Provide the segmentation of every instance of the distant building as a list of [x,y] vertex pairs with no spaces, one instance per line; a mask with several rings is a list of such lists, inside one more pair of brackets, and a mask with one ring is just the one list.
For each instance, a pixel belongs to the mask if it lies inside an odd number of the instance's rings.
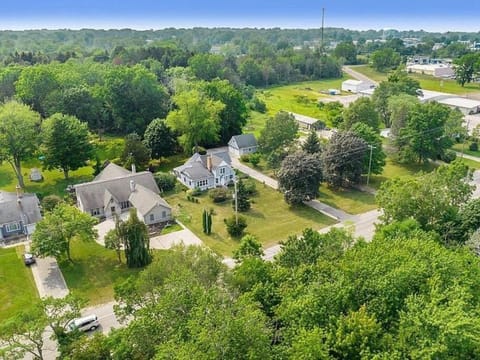
[[238,157],[247,154],[255,153],[257,150],[257,142],[253,134],[244,134],[238,135],[232,137],[228,143],[229,149],[230,154]]
[[307,130],[316,129],[320,126],[317,125],[324,123],[321,120],[303,115],[290,112],[289,112],[295,119],[297,122],[300,128]]
[[363,81],[350,79],[343,82],[342,83],[341,90],[346,92],[357,93],[358,93],[364,90],[370,89],[373,85],[373,84]]
[[436,100],[441,104],[446,105],[454,109],[458,109],[465,115],[471,115],[475,114],[480,113],[480,101],[476,100],[459,97],[452,97],[443,99]]
[[452,67],[446,64],[414,64],[406,66],[407,72],[412,73],[418,73],[433,76],[435,77],[448,78],[454,77],[455,73]]

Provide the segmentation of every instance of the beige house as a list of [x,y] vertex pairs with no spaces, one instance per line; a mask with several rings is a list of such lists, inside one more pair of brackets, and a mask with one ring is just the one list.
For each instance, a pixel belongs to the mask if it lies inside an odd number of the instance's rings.
[[84,212],[88,213],[93,216],[103,219],[112,217],[128,211],[132,208],[136,209],[139,217],[147,224],[153,224],[172,220],[171,208],[165,200],[160,197],[158,187],[151,173],[147,171],[136,173],[133,167],[132,172],[112,163],[111,163],[91,182],[80,184],[74,186],[76,194],[78,208]]

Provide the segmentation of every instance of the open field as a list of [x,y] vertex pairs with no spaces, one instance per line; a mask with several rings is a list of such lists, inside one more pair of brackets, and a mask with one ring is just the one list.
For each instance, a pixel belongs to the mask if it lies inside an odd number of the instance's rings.
[[328,205],[344,211],[350,214],[358,214],[372,210],[376,208],[375,200],[375,196],[372,194],[353,189],[341,189],[333,190],[324,185],[320,186],[320,192],[317,198],[320,201]]
[[[455,80],[449,79],[441,79],[426,75],[411,73],[410,76],[420,82],[420,86],[422,89],[466,96],[469,94],[476,93],[480,94],[480,84],[466,84],[465,87],[461,87]],[[352,69],[359,72],[372,79],[379,82],[387,79],[388,74],[378,72],[368,65],[362,65],[358,66],[353,66]]]
[[73,293],[87,300],[90,305],[101,304],[113,300],[113,287],[115,283],[125,280],[129,276],[135,274],[140,270],[127,268],[123,254],[122,259],[123,263],[119,264],[116,252],[105,248],[95,242],[83,242],[75,240],[72,243],[71,252],[74,263],[64,260],[59,261],[59,265],[69,289]]
[[[291,207],[286,204],[281,193],[255,181],[258,194],[252,197],[252,207],[248,212],[239,214],[246,218],[248,226],[246,231],[256,236],[263,245],[267,247],[287,238],[288,235],[301,233],[304,228],[309,227],[317,229],[333,224],[333,220],[306,206]],[[232,239],[228,234],[223,220],[235,214],[230,200],[215,205],[206,192],[198,197],[199,203],[194,203],[187,200],[185,193],[182,191],[165,196],[165,198],[173,208],[175,216],[186,226],[202,239],[205,244],[219,254],[231,256],[233,251],[238,247],[239,239]],[[203,210],[214,209],[212,235],[205,235],[202,231],[202,222],[201,217]]]
[[24,249],[23,245],[13,248],[8,248],[0,249],[0,323],[14,316],[22,311],[27,309],[35,303],[38,299],[38,294],[31,270],[23,264],[22,256]]

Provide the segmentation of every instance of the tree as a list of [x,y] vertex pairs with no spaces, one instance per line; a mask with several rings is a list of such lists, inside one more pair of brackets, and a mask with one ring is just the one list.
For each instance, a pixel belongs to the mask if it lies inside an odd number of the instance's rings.
[[346,130],[350,130],[355,123],[363,123],[369,126],[376,131],[379,131],[380,120],[374,104],[370,98],[366,97],[361,97],[354,102],[347,108],[344,110],[343,117],[343,125],[342,127]]
[[349,41],[345,41],[340,43],[335,47],[334,54],[338,59],[344,59],[346,65],[352,65],[357,63],[357,50],[353,42]]
[[42,208],[45,211],[49,212],[51,211],[57,206],[64,201],[57,195],[48,195],[44,197],[41,202]]
[[135,133],[131,133],[126,136],[123,150],[120,158],[124,166],[128,168],[133,164],[141,168],[145,168],[150,160],[150,150],[141,139],[139,135]]
[[455,61],[456,66],[454,68],[456,81],[463,87],[466,83],[470,83],[473,79],[476,72],[480,71],[480,55],[473,53],[468,54],[464,55]]
[[167,125],[165,119],[156,119],[152,120],[145,130],[143,143],[151,150],[151,154],[152,158],[158,159],[162,157],[166,157],[175,154],[177,148],[177,144],[176,137],[174,133]]
[[124,245],[122,239],[119,232],[119,228],[120,224],[118,219],[116,219],[116,221],[115,228],[110,230],[105,234],[104,238],[105,248],[113,250],[117,253],[117,255],[119,263],[121,263],[122,262],[121,257],[121,252]]
[[228,234],[233,237],[238,237],[242,236],[243,233],[247,226],[247,224],[246,219],[242,216],[238,216],[234,215],[224,220],[227,230]]
[[42,134],[44,161],[45,168],[50,169],[58,169],[62,171],[66,180],[68,180],[69,171],[74,171],[86,165],[86,161],[89,160],[93,152],[93,147],[90,142],[90,135],[86,123],[81,123],[78,119],[73,116],[59,114],[55,114],[42,122]]
[[300,204],[304,201],[315,199],[318,194],[319,186],[323,179],[322,170],[322,163],[318,154],[310,154],[300,150],[295,153],[287,156],[282,162],[281,167],[277,175],[279,183],[279,187],[284,193],[284,197],[286,202],[291,205],[296,204]]
[[407,119],[410,112],[419,101],[414,95],[402,94],[391,96],[388,100],[387,111],[389,115],[389,123],[391,127],[391,134],[394,138],[399,135],[401,130],[406,126]]
[[334,133],[321,156],[323,167],[323,175],[325,180],[330,186],[337,187],[351,186],[360,182],[364,167],[364,160],[368,150],[366,142],[352,132],[339,132]]
[[128,220],[120,223],[119,228],[119,235],[124,245],[126,261],[129,268],[135,268],[147,266],[151,262],[150,241],[146,224],[139,219],[135,209],[131,209],[130,211]]
[[75,239],[86,241],[93,241],[97,236],[97,232],[93,226],[97,223],[97,219],[81,211],[75,207],[64,203],[58,205],[50,212],[45,214],[44,218],[37,223],[35,231],[32,235],[32,251],[41,256],[52,256],[56,258],[66,255],[68,260],[73,262],[70,251],[71,242]]
[[235,195],[236,197],[237,198],[232,201],[232,206],[235,211],[235,205],[237,210],[241,212],[245,212],[249,210],[251,206],[251,204],[249,200],[249,194],[242,179],[239,179],[237,183],[237,191]]
[[209,81],[213,80],[216,78],[222,78],[226,68],[224,61],[224,57],[220,55],[211,54],[205,53],[199,53],[191,57],[188,61],[189,66],[197,78]]
[[[363,174],[371,173],[376,174],[381,174],[386,163],[386,155],[384,151],[383,152],[382,140],[379,134],[373,129],[369,126],[364,123],[356,123],[352,126],[351,130],[354,134],[365,141],[368,146],[370,151],[365,154],[363,162]],[[370,160],[370,154],[372,155]]]
[[205,142],[218,141],[219,137],[220,122],[219,115],[224,108],[224,106],[221,102],[212,100],[203,93],[195,89],[182,92],[172,97],[177,109],[170,112],[167,117],[167,125],[181,134],[179,140],[183,148],[185,153],[190,154],[193,148],[196,153],[199,146]]
[[319,140],[315,130],[310,130],[309,134],[303,143],[302,143],[301,147],[304,152],[312,154],[318,154],[321,152],[322,148]]
[[12,167],[17,178],[19,186],[25,188],[21,166],[21,162],[31,156],[36,148],[38,135],[38,130],[40,122],[40,117],[37,113],[33,111],[27,106],[15,101],[10,101],[0,106],[0,161],[7,161]]
[[396,68],[401,62],[401,58],[399,54],[390,48],[387,47],[382,49],[378,50],[372,53],[371,58],[373,68],[378,71],[383,72]]
[[235,250],[232,257],[238,262],[244,261],[242,260],[253,257],[257,258],[261,258],[264,254],[261,243],[252,235],[245,235],[241,240],[238,249]]

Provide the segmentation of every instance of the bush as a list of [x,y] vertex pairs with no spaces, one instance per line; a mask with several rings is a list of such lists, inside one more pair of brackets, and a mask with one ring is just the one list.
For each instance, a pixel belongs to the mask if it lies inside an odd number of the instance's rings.
[[478,143],[476,142],[472,142],[469,146],[469,150],[472,151],[478,151]]
[[154,176],[154,178],[157,184],[161,191],[169,191],[174,189],[176,184],[176,177],[172,174],[161,172],[157,172]]
[[240,156],[240,161],[246,163],[250,162],[250,155],[248,154],[244,154]]
[[43,210],[50,212],[51,211],[60,203],[63,201],[59,196],[55,195],[48,195],[43,198],[41,202]]
[[228,195],[228,193],[227,189],[220,187],[218,188],[217,188],[210,190],[209,195],[209,196],[213,201],[215,203],[219,203],[223,202],[227,199]]
[[267,110],[266,103],[264,102],[260,99],[258,97],[254,96],[249,104],[250,109],[262,113],[266,113]]
[[456,153],[452,150],[446,150],[442,156],[441,155],[441,160],[447,163],[450,163],[456,159]]
[[197,150],[195,146],[192,148],[192,152],[194,153],[197,152],[201,155],[205,155],[207,154],[207,150],[203,147],[202,146],[198,146]]
[[243,233],[247,226],[246,219],[242,216],[238,216],[238,223],[237,225],[235,214],[227,219],[223,219],[226,225],[227,231],[231,237],[240,237],[244,234]]
[[249,160],[251,164],[255,167],[259,164],[261,157],[262,156],[258,153],[254,153],[249,155]]
[[200,188],[196,187],[193,189],[191,189],[187,191],[187,195],[194,196],[199,196],[202,192],[202,190]]
[[157,169],[160,167],[161,163],[161,159],[151,159],[148,165],[148,171],[152,172],[153,173],[157,172]]
[[244,184],[245,192],[249,195],[255,195],[257,192],[256,185],[255,181],[249,180],[248,180],[244,182]]

